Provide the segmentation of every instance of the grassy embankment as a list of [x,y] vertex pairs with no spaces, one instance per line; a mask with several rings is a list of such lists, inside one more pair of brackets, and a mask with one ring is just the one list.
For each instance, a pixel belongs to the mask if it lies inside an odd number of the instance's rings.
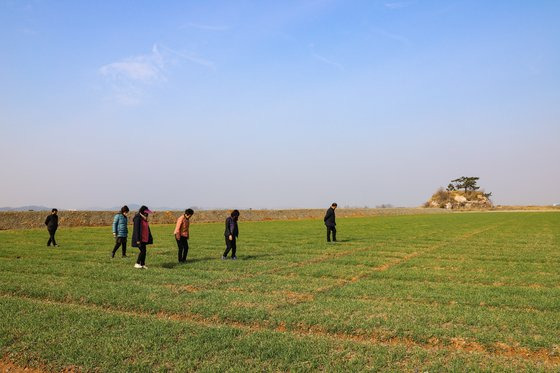
[[132,258],[108,258],[113,242],[109,227],[61,229],[57,236],[60,248],[46,248],[46,230],[0,230],[0,355],[4,361],[45,370],[72,368],[107,371],[200,370],[260,371],[265,370],[378,370],[433,371],[526,370],[559,371],[560,360],[560,213],[485,213],[378,217],[339,219],[339,243],[329,245],[324,242],[322,221],[240,222],[239,261],[219,260],[223,248],[222,223],[192,225],[188,264],[176,264],[176,246],[169,225],[153,226],[155,245],[148,249],[147,270],[133,269],[137,249],[128,248]]

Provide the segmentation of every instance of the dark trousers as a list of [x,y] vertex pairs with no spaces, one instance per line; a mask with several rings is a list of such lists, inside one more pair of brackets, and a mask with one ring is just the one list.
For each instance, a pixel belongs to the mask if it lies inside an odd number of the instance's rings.
[[229,238],[227,237],[225,237],[226,247],[226,249],[223,255],[226,258],[231,249],[232,254],[232,258],[235,257],[236,257],[236,237],[233,237],[233,240],[229,240]]
[[55,247],[57,244],[55,238],[56,229],[52,230],[48,230],[50,236],[48,242],[47,241],[47,246],[50,246],[51,244],[52,243]]
[[117,237],[116,240],[114,248],[112,252],[112,256],[114,256],[119,247],[122,245],[122,255],[123,257],[126,256],[127,237]]
[[336,230],[335,226],[327,226],[327,242],[329,242],[331,241],[330,236],[332,231],[332,240],[335,241],[336,241]]
[[146,243],[140,243],[139,248],[140,252],[138,256],[137,263],[143,266],[145,265],[146,253]]
[[176,240],[178,248],[178,261],[181,262],[186,262],[186,260],[189,248],[188,243],[188,238],[183,236],[181,236],[179,240]]

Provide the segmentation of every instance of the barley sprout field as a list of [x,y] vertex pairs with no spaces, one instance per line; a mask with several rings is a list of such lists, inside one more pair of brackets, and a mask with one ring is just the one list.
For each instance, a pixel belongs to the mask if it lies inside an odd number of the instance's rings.
[[147,270],[133,268],[138,250],[128,247],[129,258],[109,258],[113,243],[110,227],[60,228],[56,235],[60,248],[46,247],[48,233],[42,229],[0,231],[0,357],[2,364],[45,371],[151,372],[156,371],[363,371],[560,371],[560,212],[503,212],[495,213],[462,213],[337,219],[339,243],[327,244],[321,220],[244,222],[241,215],[237,261],[219,259],[224,249],[223,224],[192,224],[188,263],[179,265],[172,225],[152,225],[155,244],[148,247]]

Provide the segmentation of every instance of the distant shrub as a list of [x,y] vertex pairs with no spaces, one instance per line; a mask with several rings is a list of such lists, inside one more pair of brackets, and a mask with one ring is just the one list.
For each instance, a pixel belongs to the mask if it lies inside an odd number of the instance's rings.
[[456,189],[454,190],[439,188],[423,206],[426,207],[436,208],[458,209],[487,208],[492,207],[492,204],[488,197],[492,193],[485,193],[481,190],[469,190],[465,191]]

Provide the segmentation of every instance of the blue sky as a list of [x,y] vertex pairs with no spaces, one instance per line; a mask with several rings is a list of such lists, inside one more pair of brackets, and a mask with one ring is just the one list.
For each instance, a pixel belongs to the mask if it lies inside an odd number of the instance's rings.
[[558,161],[560,157],[560,1],[132,1],[0,1],[0,172],[0,207],[38,204],[70,209],[138,203],[156,206],[222,208],[250,208],[327,207],[333,200],[344,206],[372,206],[388,203],[399,206],[421,205],[437,188],[460,176],[480,176],[480,185],[493,194],[495,204],[548,204],[560,202]]

